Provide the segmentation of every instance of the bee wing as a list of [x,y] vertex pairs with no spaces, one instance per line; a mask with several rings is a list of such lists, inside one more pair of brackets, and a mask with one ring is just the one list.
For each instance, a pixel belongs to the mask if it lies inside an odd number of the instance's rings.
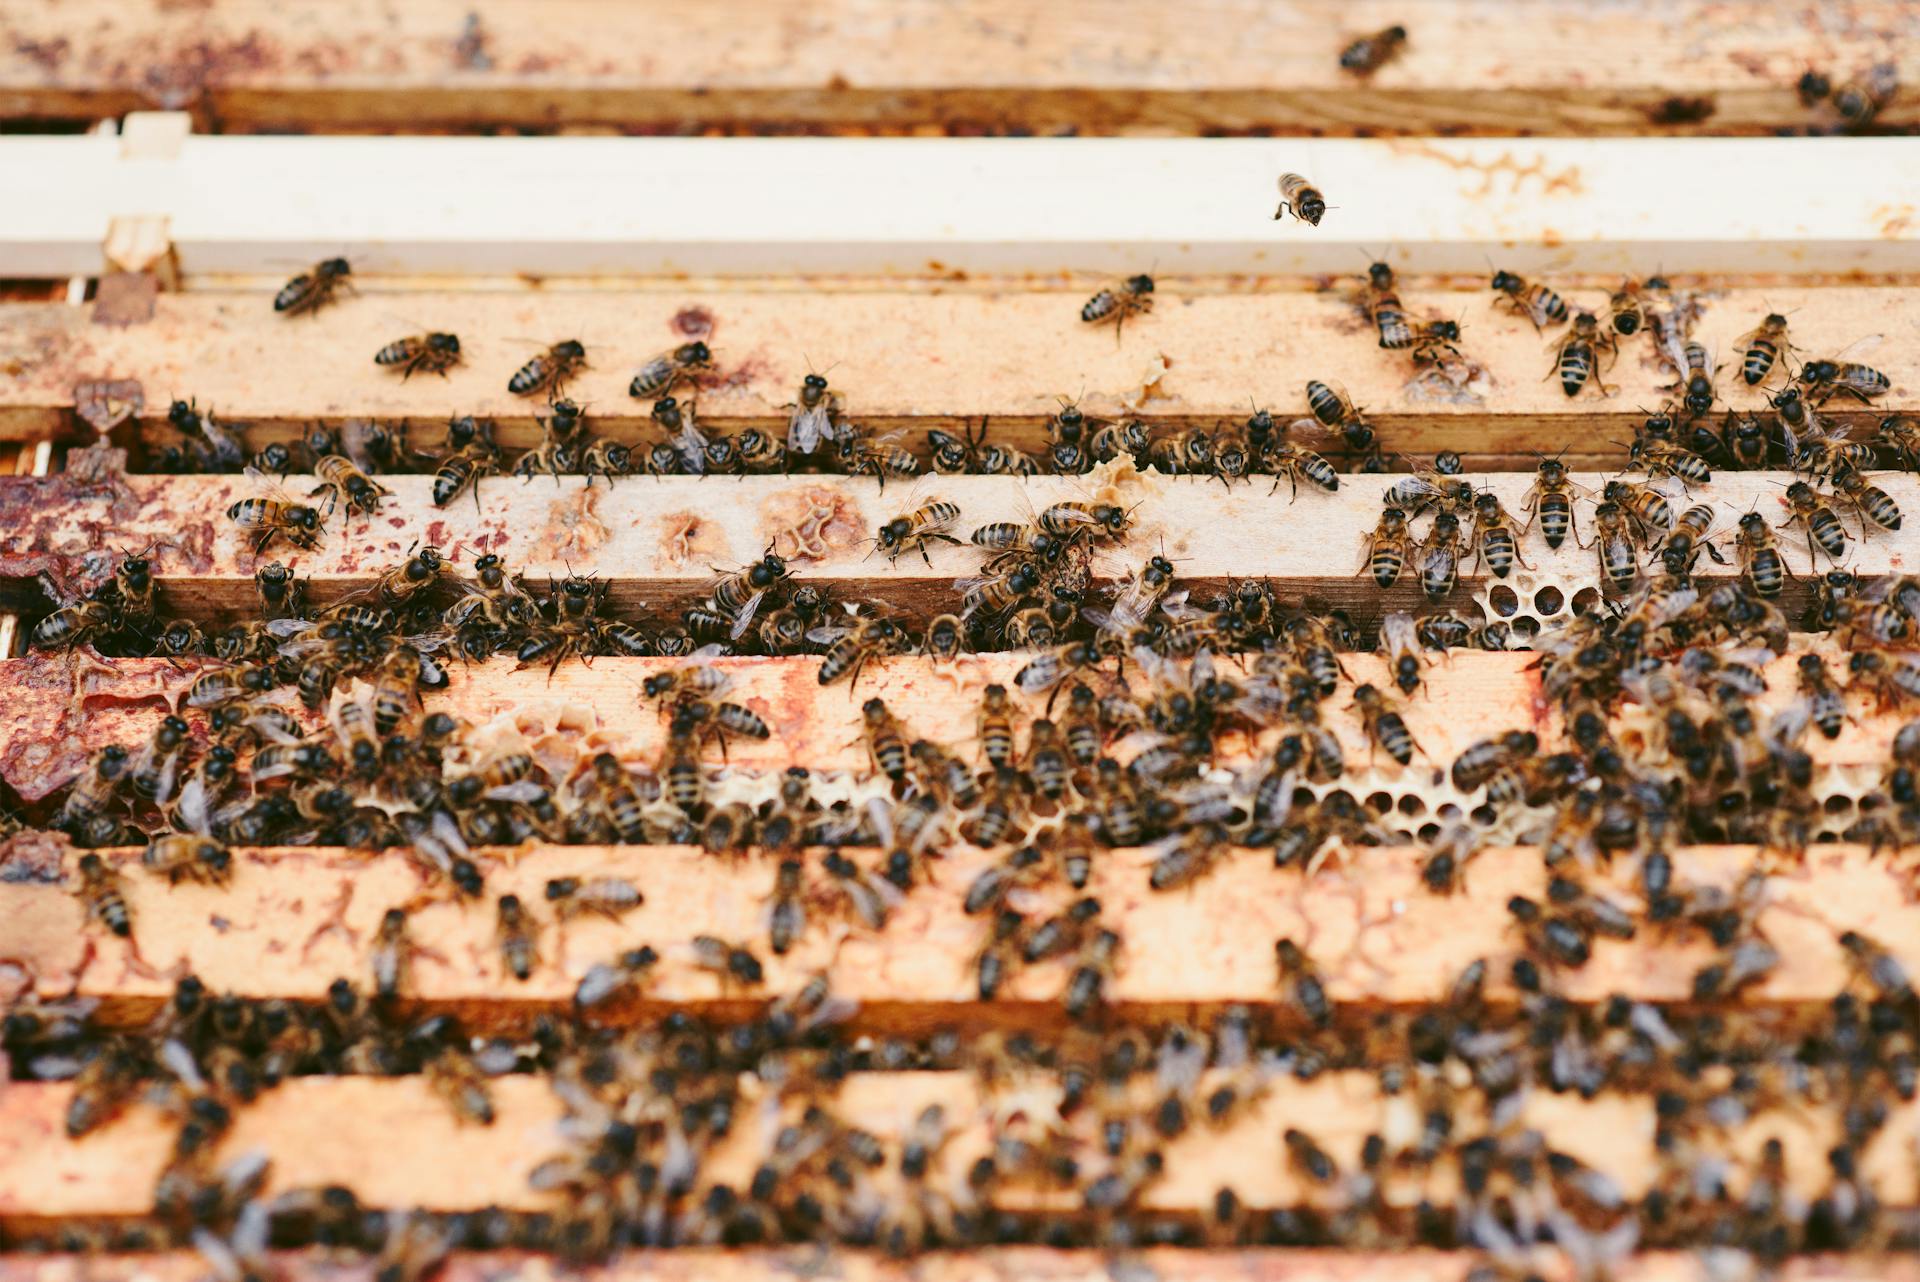
[[1404,612],[1395,612],[1384,616],[1381,626],[1381,650],[1390,653],[1399,650],[1418,650],[1416,627],[1412,616]]
[[763,590],[753,594],[743,606],[730,631],[730,636],[735,639],[744,635],[750,626],[754,616],[767,593]]
[[1829,358],[1834,362],[1858,362],[1878,349],[1884,341],[1885,335],[1878,333],[1864,336],[1853,341]]
[[827,411],[827,405],[825,401],[811,409],[797,406],[789,421],[787,447],[789,451],[810,455],[815,452],[830,434],[831,426]]
[[805,638],[814,644],[829,645],[853,633],[856,629],[851,626],[829,624],[815,627],[808,630]]
[[706,451],[710,441],[694,424],[691,412],[685,412],[682,417],[683,427],[670,438],[672,444],[684,462],[689,472],[695,475],[701,475],[705,473],[707,457]]
[[514,783],[487,789],[483,795],[487,800],[505,802],[535,803],[548,795],[548,790],[544,785],[533,779],[524,779]]
[[258,469],[250,463],[243,468],[245,474],[256,482],[264,492],[263,497],[279,502],[297,506],[300,502],[280,485],[277,479]]

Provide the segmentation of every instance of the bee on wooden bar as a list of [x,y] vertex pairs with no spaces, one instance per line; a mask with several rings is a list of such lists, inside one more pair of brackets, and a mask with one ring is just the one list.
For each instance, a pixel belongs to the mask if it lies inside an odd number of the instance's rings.
[[546,392],[550,400],[559,396],[566,383],[587,367],[586,349],[578,339],[568,339],[552,344],[546,351],[531,358],[511,376],[506,389],[512,394],[526,397]]
[[830,390],[824,374],[809,372],[804,378],[797,394],[797,400],[786,407],[791,410],[783,451],[789,455],[812,455],[823,444],[836,437],[832,416],[841,409],[838,395]]
[[1529,283],[1521,276],[1504,270],[1498,270],[1493,274],[1491,287],[1503,296],[1496,302],[1502,302],[1534,324],[1536,330],[1566,322],[1569,314],[1566,303],[1558,294],[1543,284]]
[[1278,182],[1281,201],[1272,219],[1278,220],[1285,215],[1290,215],[1312,226],[1318,226],[1328,207],[1321,192],[1303,175],[1291,171],[1280,175]]
[[1374,261],[1368,267],[1368,282],[1362,293],[1363,306],[1376,328],[1380,348],[1396,350],[1410,348],[1415,344],[1416,334],[1397,295],[1393,270],[1385,261]]
[[1788,486],[1785,497],[1790,509],[1789,520],[1783,524],[1801,523],[1806,533],[1810,564],[1813,560],[1815,543],[1837,563],[1845,556],[1848,537],[1839,517],[1823,494],[1804,481],[1795,481]]
[[703,969],[715,972],[726,981],[750,987],[762,985],[765,980],[763,965],[748,947],[711,935],[698,935],[691,940],[691,947],[694,962]]
[[316,551],[324,534],[324,517],[318,510],[277,497],[254,497],[237,501],[228,508],[227,517],[242,531],[252,536],[253,549],[256,555],[263,553],[277,535],[303,550]]
[[528,980],[540,961],[535,935],[537,925],[517,894],[501,894],[497,902],[496,938],[504,968],[522,982]]
[[1920,421],[1905,415],[1891,415],[1882,419],[1876,429],[1875,444],[1895,457],[1900,467],[1910,470],[1920,470]]
[[1901,509],[1886,491],[1870,483],[1853,467],[1844,464],[1832,470],[1830,479],[1835,488],[1851,502],[1862,521],[1862,537],[1866,535],[1868,521],[1888,531],[1899,531],[1903,521]]
[[1442,600],[1452,592],[1457,582],[1458,564],[1464,546],[1459,519],[1451,512],[1442,512],[1435,516],[1427,534],[1417,549],[1417,559],[1420,565],[1422,588],[1429,600]]
[[1620,480],[1606,482],[1602,496],[1604,500],[1614,504],[1631,516],[1643,542],[1651,544],[1653,531],[1664,533],[1673,527],[1673,514],[1671,505],[1665,496],[1653,486]]
[[1420,685],[1424,659],[1413,618],[1404,612],[1392,612],[1382,618],[1379,642],[1376,652],[1385,657],[1395,685],[1403,695],[1411,695]]
[[623,952],[612,962],[595,964],[589,969],[576,988],[573,1001],[577,1010],[585,1011],[606,1004],[626,991],[639,985],[659,962],[659,954],[649,944]]
[[380,366],[399,369],[406,381],[415,372],[426,372],[446,376],[447,371],[461,363],[462,351],[458,336],[438,331],[404,337],[386,345],[375,354],[374,361]]
[[1687,340],[1682,349],[1685,365],[1684,371],[1677,371],[1681,376],[1679,381],[1668,390],[1683,390],[1682,402],[1689,413],[1697,417],[1706,414],[1712,406],[1715,396],[1713,378],[1715,370],[1710,365],[1710,357],[1704,345],[1694,340]]
[[275,295],[272,306],[276,312],[287,315],[313,312],[334,299],[336,292],[343,287],[350,287],[351,267],[344,257],[334,257],[319,262],[308,271],[294,276]]
[[1610,294],[1608,324],[1615,335],[1629,337],[1640,331],[1644,323],[1644,305],[1639,286],[1630,279],[1626,279],[1620,289]]
[[1482,560],[1497,578],[1506,579],[1516,561],[1524,568],[1531,568],[1520,555],[1514,521],[1496,495],[1486,492],[1476,496],[1474,513],[1475,522],[1472,538],[1477,560]]
[[97,854],[89,853],[81,856],[76,866],[78,881],[77,893],[83,904],[88,920],[99,922],[115,935],[122,938],[131,938],[133,916],[124,896],[122,877]]
[[1705,484],[1711,481],[1711,470],[1706,460],[1696,453],[1668,441],[1641,438],[1634,441],[1629,448],[1629,465],[1643,470],[1651,477],[1672,476],[1687,484]]
[[1360,411],[1354,405],[1344,387],[1332,381],[1308,380],[1305,389],[1308,405],[1316,420],[1328,428],[1339,427],[1350,420],[1360,418]]
[[1574,319],[1571,331],[1556,344],[1554,367],[1549,373],[1549,379],[1557,370],[1566,397],[1574,397],[1590,381],[1604,397],[1612,391],[1604,382],[1599,371],[1598,349],[1604,346],[1618,355],[1612,335],[1600,329],[1597,318],[1593,314],[1582,311]]
[[887,552],[890,561],[895,561],[902,552],[918,549],[929,568],[931,563],[927,553],[927,543],[940,542],[958,546],[962,542],[947,532],[961,515],[959,505],[935,499],[907,514],[896,517],[879,527],[876,533],[875,548]]
[[645,362],[630,382],[629,395],[635,399],[648,400],[664,396],[683,379],[692,379],[697,372],[712,369],[711,350],[704,341],[692,341],[657,355]]
[[1111,322],[1116,325],[1116,341],[1127,319],[1133,315],[1151,312],[1155,283],[1152,275],[1140,274],[1117,281],[1100,289],[1080,309],[1080,318],[1085,324],[1098,325]]
[[1896,66],[1891,63],[1876,64],[1860,77],[1846,82],[1833,91],[1831,100],[1835,109],[1850,128],[1861,129],[1871,125],[1879,113],[1899,88]]
[[1583,545],[1595,549],[1603,577],[1616,591],[1625,592],[1631,588],[1638,575],[1639,567],[1628,514],[1617,502],[1606,501],[1597,505],[1593,513],[1594,537],[1591,543]]
[[602,876],[587,878],[571,877],[551,878],[545,884],[544,893],[547,900],[554,908],[557,919],[563,922],[579,915],[591,913],[616,921],[625,914],[641,907],[645,902],[645,895],[624,878]]
[[1410,733],[1400,712],[1395,708],[1391,699],[1371,683],[1362,683],[1353,690],[1354,707],[1360,711],[1368,742],[1384,751],[1402,767],[1409,765],[1414,754],[1420,750]]
[[[1823,405],[1836,394],[1844,393],[1864,404],[1890,390],[1891,382],[1884,373],[1863,364],[1836,357],[1805,362],[1798,373],[1797,381],[1816,405]],[[1875,340],[1868,339],[1850,346],[1849,351],[1864,351],[1875,345]]]
[[1742,353],[1742,377],[1749,386],[1758,386],[1764,383],[1781,358],[1794,350],[1788,339],[1788,323],[1785,314],[1768,313],[1758,326],[1737,338],[1733,346]]
[[1754,591],[1762,598],[1770,599],[1780,594],[1786,577],[1791,577],[1771,529],[1761,515],[1750,511],[1740,517],[1736,541],[1743,575]]
[[900,652],[907,642],[906,634],[888,618],[857,619],[848,627],[833,626],[814,629],[808,633],[808,640],[828,646],[817,674],[818,684],[825,686],[846,677],[850,680],[849,693],[856,689],[860,673],[871,660]]
[[1395,507],[1385,507],[1373,531],[1362,538],[1365,548],[1361,573],[1370,570],[1377,585],[1384,590],[1392,587],[1399,578],[1412,545],[1409,523],[1405,511]]
[[165,876],[172,885],[186,878],[204,884],[224,885],[231,876],[232,855],[224,845],[209,838],[188,834],[171,833],[158,836],[148,843],[141,860],[143,869],[157,876]]
[[344,456],[330,453],[316,461],[313,472],[320,483],[307,496],[326,495],[326,516],[331,517],[338,505],[344,503],[349,515],[357,511],[369,516],[378,513],[381,500],[391,496],[391,491],[373,480]]
[[1355,39],[1344,48],[1339,57],[1339,65],[1343,69],[1361,76],[1369,75],[1400,53],[1407,43],[1406,27],[1396,24],[1373,34]]
[[1269,493],[1275,493],[1280,479],[1288,479],[1292,496],[1296,499],[1298,483],[1302,478],[1329,493],[1336,492],[1339,486],[1338,475],[1324,457],[1303,447],[1284,442],[1271,444],[1262,462],[1275,477]]

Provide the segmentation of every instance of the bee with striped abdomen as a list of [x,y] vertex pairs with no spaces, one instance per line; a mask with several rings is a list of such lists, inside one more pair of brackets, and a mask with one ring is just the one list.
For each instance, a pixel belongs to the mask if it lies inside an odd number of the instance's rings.
[[1835,488],[1853,504],[1862,521],[1862,536],[1865,536],[1868,521],[1889,531],[1899,531],[1904,518],[1897,504],[1885,490],[1873,485],[1852,466],[1843,464],[1833,469],[1830,479]]
[[343,455],[330,454],[316,460],[313,473],[320,484],[308,493],[308,498],[326,494],[326,515],[330,517],[342,502],[350,516],[356,511],[370,516],[378,512],[381,501],[391,495],[391,491],[373,480]]
[[1825,496],[1806,481],[1795,481],[1787,487],[1785,500],[1790,509],[1789,518],[1781,526],[1797,522],[1803,525],[1807,537],[1810,565],[1812,561],[1816,544],[1836,562],[1845,556],[1848,537],[1842,523]]
[[1365,310],[1375,326],[1380,348],[1398,350],[1412,347],[1415,342],[1415,332],[1397,295],[1394,273],[1390,265],[1383,261],[1374,261],[1368,267],[1368,282],[1363,291],[1362,298]]
[[1375,33],[1355,39],[1344,48],[1338,58],[1341,69],[1363,76],[1369,75],[1398,54],[1407,43],[1407,32],[1404,26],[1396,24]]
[[288,315],[314,312],[333,299],[341,288],[350,286],[351,267],[344,257],[334,257],[319,262],[312,268],[291,278],[275,295],[272,306],[276,312]]
[[574,338],[552,344],[546,351],[531,358],[510,377],[506,390],[515,395],[529,396],[545,392],[551,400],[559,396],[565,384],[587,367],[586,351],[583,344]]
[[1779,595],[1784,585],[1784,579],[1793,576],[1784,561],[1772,531],[1759,513],[1750,511],[1740,517],[1736,541],[1743,575],[1754,591],[1762,598],[1770,599]]
[[1794,349],[1788,339],[1788,323],[1785,314],[1768,313],[1760,324],[1735,340],[1735,349],[1742,353],[1742,377],[1748,386],[1758,386],[1764,383],[1781,359]]
[[1365,549],[1362,572],[1371,571],[1377,585],[1383,590],[1391,588],[1399,578],[1411,547],[1410,526],[1404,510],[1390,506],[1384,508],[1375,529],[1364,537]]
[[1569,315],[1567,305],[1559,295],[1543,284],[1528,282],[1518,274],[1498,269],[1492,277],[1491,287],[1502,296],[1497,302],[1502,302],[1534,324],[1537,330],[1565,322]]
[[406,380],[415,372],[428,372],[446,376],[446,372],[462,362],[462,353],[459,339],[455,334],[435,331],[401,338],[383,347],[374,357],[375,363],[381,366],[398,369]]
[[1140,274],[1104,286],[1089,299],[1080,310],[1080,320],[1089,325],[1115,323],[1117,340],[1126,320],[1131,316],[1151,311],[1154,298],[1155,283],[1152,275]]
[[1474,511],[1475,524],[1472,539],[1477,562],[1482,560],[1495,577],[1505,579],[1516,561],[1524,568],[1531,568],[1518,551],[1518,539],[1515,529],[1516,523],[1495,494],[1484,491],[1476,497]]
[[[1798,382],[1815,404],[1822,405],[1834,396],[1843,393],[1864,404],[1886,393],[1891,385],[1889,378],[1879,370],[1853,361],[1835,357],[1804,362],[1797,376]],[[1872,340],[1864,340],[1850,346],[1849,351],[1864,350]]]
[[711,351],[704,341],[692,341],[655,356],[643,364],[630,382],[629,395],[635,399],[648,400],[667,395],[680,380],[693,378],[697,372],[712,369]]
[[1328,207],[1321,192],[1303,175],[1291,171],[1280,175],[1278,182],[1281,200],[1273,217],[1276,221],[1289,214],[1299,220],[1317,228]]
[[1420,750],[1391,699],[1371,683],[1361,683],[1353,689],[1354,707],[1360,712],[1369,744],[1384,751],[1401,766],[1409,765],[1414,754]]
[[1616,336],[1629,337],[1640,331],[1644,323],[1644,307],[1639,286],[1629,278],[1623,282],[1621,288],[1610,295],[1608,325]]
[[1598,350],[1604,346],[1617,356],[1617,344],[1611,333],[1602,330],[1595,315],[1582,311],[1574,319],[1571,331],[1557,343],[1554,364],[1547,377],[1551,378],[1557,371],[1566,397],[1574,397],[1590,381],[1604,397],[1612,393],[1603,380],[1599,368]]

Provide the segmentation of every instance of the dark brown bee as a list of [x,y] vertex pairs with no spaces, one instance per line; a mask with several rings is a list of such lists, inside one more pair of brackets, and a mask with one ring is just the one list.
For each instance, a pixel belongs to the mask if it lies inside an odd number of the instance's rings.
[[1571,531],[1577,534],[1572,500],[1574,487],[1564,463],[1559,458],[1542,458],[1536,470],[1535,482],[1529,492],[1527,506],[1530,513],[1528,529],[1535,518],[1540,521],[1546,543],[1551,548],[1557,549]]
[[1304,387],[1309,407],[1315,418],[1324,426],[1334,428],[1360,416],[1360,412],[1353,404],[1345,389],[1338,383],[1309,380]]
[[1542,284],[1530,284],[1521,276],[1500,269],[1493,274],[1491,287],[1503,296],[1498,302],[1503,302],[1534,324],[1537,330],[1552,324],[1562,323],[1568,319],[1568,309],[1565,302],[1554,291]]
[[1163,436],[1154,442],[1149,452],[1150,464],[1158,471],[1172,475],[1190,474],[1209,475],[1215,473],[1214,444],[1212,435],[1203,428],[1192,427],[1175,434]]
[[496,937],[504,968],[519,980],[526,981],[540,961],[535,937],[536,924],[516,894],[502,894],[497,901]]
[[1644,323],[1644,306],[1638,285],[1629,279],[1623,282],[1621,289],[1612,293],[1609,300],[1609,326],[1616,335],[1627,338],[1638,332]]
[[1831,102],[1849,128],[1859,129],[1869,126],[1898,89],[1897,71],[1893,63],[1880,63],[1873,66],[1862,76],[1844,83],[1833,91]]
[[1415,344],[1415,332],[1397,295],[1393,269],[1383,261],[1375,261],[1368,268],[1368,282],[1363,291],[1364,306],[1375,326],[1380,348],[1399,350],[1411,347]]
[[1618,503],[1607,501],[1597,505],[1593,514],[1595,534],[1593,541],[1585,545],[1596,549],[1601,571],[1608,583],[1617,591],[1629,591],[1637,577],[1639,568],[1628,515]]
[[876,550],[886,551],[890,561],[894,561],[904,551],[919,550],[926,564],[931,565],[927,552],[927,543],[936,541],[958,546],[961,541],[947,532],[961,515],[959,505],[949,502],[934,500],[906,514],[894,518],[877,529],[875,541]]
[[1303,175],[1291,171],[1280,175],[1278,182],[1281,201],[1273,217],[1277,221],[1284,215],[1290,215],[1313,226],[1318,226],[1328,207],[1321,192]]
[[1262,461],[1275,478],[1269,494],[1277,492],[1279,479],[1288,479],[1292,496],[1296,498],[1298,482],[1303,479],[1329,493],[1338,491],[1338,475],[1324,457],[1308,449],[1281,441],[1270,446]]
[[1275,958],[1280,980],[1286,986],[1288,999],[1292,1006],[1316,1028],[1326,1028],[1333,1016],[1333,1006],[1325,991],[1318,969],[1305,952],[1290,937],[1276,940]]
[[951,660],[957,658],[965,644],[965,626],[960,618],[953,614],[941,614],[930,621],[923,638],[921,654],[939,660]]
[[1599,372],[1598,348],[1604,346],[1617,353],[1612,335],[1601,329],[1595,315],[1582,311],[1574,318],[1571,331],[1557,343],[1554,366],[1547,378],[1558,372],[1565,396],[1574,397],[1590,381],[1603,396],[1612,394]]
[[1884,373],[1862,364],[1834,359],[1820,359],[1804,363],[1796,379],[1816,404],[1823,404],[1837,394],[1844,393],[1864,404],[1888,391],[1892,383]]
[[777,870],[768,918],[769,944],[776,956],[784,956],[804,936],[807,922],[803,880],[803,864],[797,857],[781,860]]
[[1838,516],[1823,494],[1804,481],[1795,481],[1788,486],[1785,499],[1790,508],[1790,516],[1783,526],[1798,522],[1803,525],[1807,536],[1810,563],[1816,542],[1836,563],[1845,556],[1848,536]]
[[406,380],[415,372],[428,372],[445,376],[448,370],[461,363],[462,353],[458,337],[452,333],[431,332],[402,338],[383,347],[374,357],[376,364],[399,369]]
[[1427,534],[1418,547],[1416,558],[1420,565],[1422,588],[1429,600],[1440,600],[1451,594],[1457,582],[1458,564],[1462,552],[1463,542],[1459,519],[1451,512],[1442,512],[1435,516]]
[[749,948],[711,935],[697,935],[691,941],[694,962],[700,967],[717,973],[725,980],[752,987],[764,983],[765,978],[763,965]]
[[1515,523],[1495,494],[1484,492],[1476,497],[1474,513],[1475,523],[1472,538],[1477,560],[1482,560],[1495,577],[1504,579],[1510,573],[1515,562],[1532,569],[1519,554]]
[[531,358],[512,375],[506,388],[514,395],[529,396],[545,392],[550,399],[559,396],[565,384],[587,367],[586,350],[580,340],[568,339],[553,344],[544,352]]
[[1748,512],[1740,517],[1736,539],[1743,574],[1748,583],[1760,597],[1770,599],[1780,594],[1786,577],[1791,577],[1773,534],[1764,519],[1756,512]]
[[575,1007],[583,1011],[602,1005],[643,981],[659,961],[659,955],[650,945],[622,952],[612,963],[598,963],[590,968],[577,987],[574,997]]
[[231,877],[232,855],[224,845],[209,838],[186,834],[170,833],[156,837],[148,843],[141,860],[144,869],[157,876],[165,876],[172,885],[186,878],[204,884],[223,885]]
[[1788,323],[1784,314],[1770,313],[1763,318],[1760,325],[1735,340],[1735,347],[1742,352],[1742,377],[1749,386],[1758,386],[1765,382],[1781,356],[1792,350],[1788,338]]
[[1689,340],[1684,344],[1683,354],[1686,365],[1683,378],[1679,386],[1684,388],[1683,403],[1689,413],[1697,417],[1706,414],[1712,406],[1715,396],[1712,372],[1706,347],[1697,341]]
[[1080,316],[1084,323],[1095,325],[1111,322],[1115,323],[1117,339],[1126,319],[1133,315],[1148,313],[1152,308],[1155,283],[1151,275],[1141,274],[1114,283],[1099,290],[1081,307]]
[[336,257],[320,261],[309,271],[294,276],[279,290],[273,301],[274,311],[287,315],[314,312],[333,299],[338,289],[350,286],[351,268],[346,258]]
[[238,528],[250,534],[256,555],[264,551],[277,535],[295,546],[307,550],[316,550],[324,533],[324,518],[317,509],[290,502],[261,497],[242,499],[229,507],[226,515]]
[[[1119,933],[1109,929],[1101,929],[1080,950],[1063,995],[1063,1005],[1069,1018],[1077,1021],[1088,1015],[1103,999],[1106,985],[1114,970],[1123,942]],[[1088,1198],[1094,1197],[1090,1189]]]
[[623,878],[603,876],[590,878],[566,877],[548,879],[543,890],[547,900],[554,908],[557,920],[564,921],[586,913],[593,913],[615,921],[625,914],[641,907],[645,902],[645,897],[639,889]]
[[720,571],[722,577],[716,581],[710,593],[713,609],[732,620],[730,634],[736,639],[745,634],[753,615],[766,594],[789,576],[785,560],[769,551],[758,561],[735,571]]
[[1875,443],[1896,458],[1900,466],[1908,470],[1920,470],[1920,421],[1910,416],[1892,415],[1881,420],[1876,431]]
[[1799,693],[1804,702],[1809,718],[1825,737],[1831,740],[1837,738],[1847,719],[1844,696],[1828,670],[1824,657],[1816,653],[1806,653],[1797,662],[1797,682]]
[[1130,457],[1138,462],[1144,461],[1151,448],[1150,436],[1146,425],[1137,418],[1119,422],[1103,422],[1091,433],[1086,446],[1086,455],[1095,464],[1112,461],[1123,456]]
[[1403,612],[1394,612],[1383,616],[1377,652],[1386,658],[1396,686],[1403,695],[1410,695],[1419,687],[1424,663],[1421,646],[1412,617]]
[[1373,34],[1356,39],[1346,46],[1340,54],[1339,63],[1342,69],[1364,76],[1372,73],[1398,54],[1406,45],[1407,33],[1403,25],[1394,25]]
[[[1738,468],[1751,469],[1766,467],[1772,450],[1773,441],[1768,431],[1758,418],[1751,415],[1736,415],[1730,410],[1722,426],[1719,438],[1726,455]],[[1799,420],[1803,426],[1807,417],[1806,408],[1797,388],[1789,388],[1772,399],[1778,416]],[[1790,435],[1795,429],[1787,428]]]
[[658,355],[645,362],[629,384],[629,396],[647,401],[666,395],[681,379],[691,379],[697,372],[712,368],[711,350],[704,341],[692,341]]
[[1354,705],[1360,712],[1365,731],[1371,744],[1384,751],[1401,766],[1407,766],[1418,749],[1401,715],[1387,696],[1371,683],[1362,683],[1353,690]]
[[1832,470],[1831,480],[1836,489],[1848,498],[1862,520],[1862,537],[1865,533],[1868,520],[1889,532],[1901,529],[1903,519],[1901,511],[1896,502],[1882,489],[1871,484],[1854,467],[1843,465]]
[[87,919],[99,922],[115,935],[125,939],[131,936],[132,916],[124,895],[121,876],[97,854],[87,853],[79,859],[76,869],[79,881],[77,892],[85,908]]

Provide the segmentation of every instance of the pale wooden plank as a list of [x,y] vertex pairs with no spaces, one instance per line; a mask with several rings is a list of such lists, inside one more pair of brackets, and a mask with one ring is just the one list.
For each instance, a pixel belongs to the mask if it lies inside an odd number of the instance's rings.
[[[1885,60],[1914,80],[1913,36],[1899,4],[1877,0],[1850,6],[1842,22],[1806,6],[1637,0],[1597,8],[1565,1],[1518,10],[1487,0],[1423,3],[1213,0],[1177,13],[1153,2],[1033,7],[988,0],[893,15],[841,0],[786,6],[763,1],[710,12],[657,2],[609,8],[579,0],[558,3],[352,0],[310,15],[251,0],[184,9],[151,0],[128,9],[94,0],[14,1],[4,15],[17,37],[0,58],[0,112],[93,118],[148,106],[181,107],[224,129],[353,130],[571,126],[776,129],[945,127],[1099,132],[1245,130],[1316,133],[1749,132],[1827,126],[1833,118],[1798,102],[1793,83],[1809,64],[1846,76]],[[1406,22],[1412,39],[1401,57],[1365,81],[1339,70],[1338,53],[1351,37]],[[1903,94],[1882,111],[1883,124],[1912,124],[1912,104]]]

